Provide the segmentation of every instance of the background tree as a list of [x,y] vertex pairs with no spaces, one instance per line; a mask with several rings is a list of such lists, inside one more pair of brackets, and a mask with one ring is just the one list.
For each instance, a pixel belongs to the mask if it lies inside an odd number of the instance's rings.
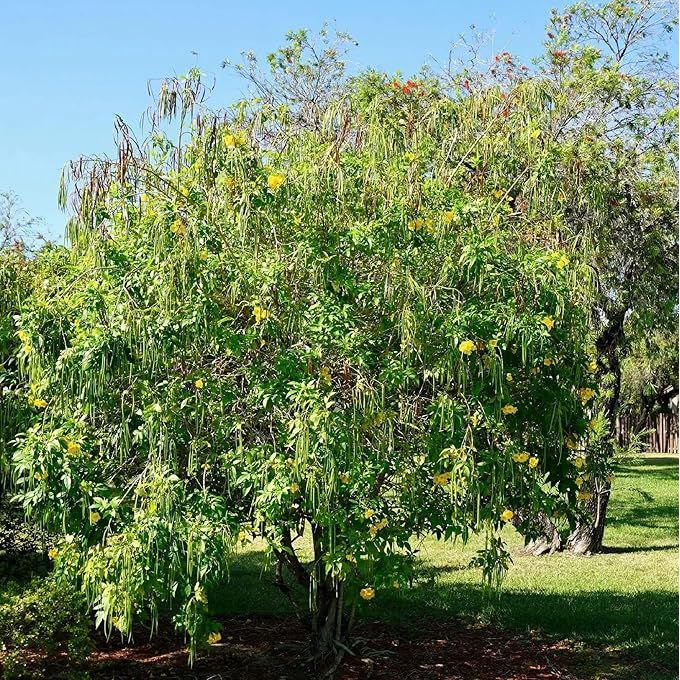
[[23,209],[17,196],[12,191],[0,192],[0,552],[15,559],[18,554],[33,549],[40,540],[39,532],[31,530],[24,524],[20,509],[11,505],[7,492],[13,441],[18,433],[26,429],[30,419],[30,413],[25,396],[25,379],[20,375],[17,356],[23,342],[16,332],[15,317],[28,297],[35,282],[33,264],[30,258],[29,243],[34,243],[37,236],[34,231],[39,222]]

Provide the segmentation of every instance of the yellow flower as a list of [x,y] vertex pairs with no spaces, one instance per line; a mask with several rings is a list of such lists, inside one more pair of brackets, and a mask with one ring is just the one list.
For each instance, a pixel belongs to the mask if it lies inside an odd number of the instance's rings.
[[406,152],[404,155],[404,159],[410,163],[411,162],[415,161],[417,158],[417,154],[412,152]]
[[585,481],[583,476],[578,476],[575,481],[576,485],[580,488],[584,482]]
[[591,400],[596,394],[594,390],[590,388],[583,388],[579,390],[579,395],[583,404],[584,404]]
[[196,601],[207,604],[208,600],[204,590],[202,587],[197,585],[195,588],[194,595]]
[[488,346],[491,348],[496,348],[498,344],[498,340],[496,339],[491,339],[490,341],[489,339]]
[[567,437],[566,444],[567,448],[574,450],[578,448],[578,442],[574,435],[570,435]]
[[537,367],[533,367],[530,372],[531,372],[532,375],[537,375],[540,371],[541,370]]
[[530,457],[530,455],[528,452],[524,451],[525,452],[520,452],[513,455],[513,460],[518,463],[524,463],[528,461]]
[[498,189],[493,192],[494,197],[498,199],[502,198],[506,193],[507,192],[503,189]]
[[221,633],[219,632],[211,632],[208,636],[208,643],[212,645],[213,644],[215,644],[221,640]]
[[52,547],[48,552],[48,558],[51,560],[55,560],[58,555],[59,555],[59,551],[56,547]]
[[320,369],[320,375],[323,380],[330,382],[331,380],[331,372],[329,368],[325,366]]
[[581,501],[587,501],[591,499],[592,497],[592,493],[585,491],[579,491],[577,495],[577,499]]
[[513,382],[514,379],[512,373],[507,372],[505,378],[506,376],[506,381],[511,382]]
[[236,139],[235,135],[231,134],[225,134],[223,137],[223,141],[225,146],[229,148],[232,148],[236,147]]
[[459,351],[464,354],[469,355],[475,351],[476,347],[475,343],[469,339],[461,342],[458,347]]
[[511,510],[506,508],[502,513],[501,512],[500,519],[504,522],[509,522],[514,516],[514,512]]
[[501,412],[505,415],[512,415],[516,413],[518,409],[514,406],[509,404],[502,407]]
[[98,523],[100,521],[101,517],[100,513],[96,511],[91,511],[89,517],[90,524],[94,525]]
[[267,178],[267,185],[270,190],[274,191],[280,188],[284,183],[286,178],[284,174],[280,173],[272,173]]
[[70,455],[75,455],[79,453],[81,449],[81,445],[71,440],[66,440],[67,452]]
[[148,201],[148,196],[146,193],[142,193],[140,196],[140,202],[144,203],[144,202]]
[[171,232],[180,235],[184,235],[186,232],[186,227],[181,219],[176,219],[172,224],[170,228]]
[[378,525],[374,525],[376,524],[369,526],[369,534],[370,532],[371,536],[375,536],[378,533],[379,529]]
[[470,422],[473,428],[476,428],[479,423],[479,417],[476,413],[471,415],[470,418]]
[[443,486],[449,483],[451,476],[451,472],[442,472],[444,473],[435,474],[433,478],[434,484]]
[[256,305],[253,309],[253,315],[257,324],[269,317],[269,311],[262,307]]
[[232,177],[226,174],[220,173],[217,178],[216,182],[219,186],[228,190],[233,190],[236,185],[236,180]]
[[400,582],[398,580],[394,580],[392,583],[392,587],[396,589],[399,589],[401,586]]
[[539,461],[537,457],[531,457],[528,462],[529,467],[533,469],[537,467],[539,463]]
[[406,227],[411,231],[418,231],[422,229],[426,224],[425,220],[421,218],[416,218],[409,221]]
[[348,553],[345,557],[348,562],[352,563],[356,563],[356,559],[354,555],[352,553]]
[[48,406],[48,402],[46,400],[39,398],[37,398],[33,400],[33,405],[39,408],[44,408]]
[[538,129],[536,129],[532,131],[530,135],[532,139],[536,139],[541,135],[541,131]]
[[550,316],[546,316],[542,319],[541,323],[547,327],[548,331],[552,330],[555,324],[554,319]]
[[38,471],[34,473],[34,479],[37,481],[41,481],[47,479],[48,476],[47,473]]
[[595,419],[591,419],[588,424],[588,429],[591,429],[589,430],[594,431],[596,428],[597,424],[597,420]]
[[32,348],[31,347],[30,345],[26,344],[25,344],[22,346],[22,350],[26,355],[30,353]]
[[23,329],[18,332],[18,336],[20,340],[24,343],[26,343],[30,337],[28,332]]
[[199,258],[204,261],[208,259],[209,255],[208,251],[204,249],[202,249],[199,253]]
[[241,542],[246,540],[246,532],[242,530],[242,531],[239,532],[237,536],[237,540]]
[[290,485],[290,491],[293,493],[297,493],[299,490],[300,488],[298,483],[294,482]]
[[597,361],[593,360],[588,363],[587,367],[587,371],[590,373],[596,373],[598,370],[598,366]]
[[444,211],[442,215],[442,220],[445,224],[449,224],[454,220],[455,216],[455,211],[451,210],[447,211]]
[[569,259],[566,255],[562,255],[557,259],[556,263],[556,267],[561,270],[562,269],[569,265]]
[[347,484],[350,482],[350,478],[348,474],[344,473],[341,473],[339,476],[340,481],[345,484]]
[[194,384],[196,388],[197,389],[201,390],[204,386],[204,381],[200,378],[196,380]]
[[374,588],[370,587],[366,587],[361,589],[359,594],[361,598],[368,601],[373,599],[375,596],[375,592]]
[[586,460],[582,457],[577,457],[574,462],[575,466],[579,469],[581,469],[585,466]]
[[544,357],[543,363],[545,366],[549,366],[553,364],[553,359],[550,357],[546,357],[545,359]]
[[288,467],[293,467],[294,465],[294,461],[291,457],[287,458],[285,462]]
[[364,516],[366,519],[370,519],[374,514],[374,510],[373,510],[369,508],[364,511]]

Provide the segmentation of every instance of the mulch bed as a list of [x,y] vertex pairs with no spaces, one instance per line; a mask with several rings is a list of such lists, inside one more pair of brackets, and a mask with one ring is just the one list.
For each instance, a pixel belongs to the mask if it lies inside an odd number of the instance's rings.
[[[418,621],[410,628],[394,628],[379,622],[364,623],[356,627],[353,646],[354,656],[347,655],[334,677],[339,680],[572,680],[577,677],[567,670],[571,647],[568,643],[551,643],[529,634],[523,636],[485,627],[464,627],[452,624],[423,623]],[[255,617],[251,619],[230,619],[223,621],[222,641],[198,656],[193,668],[188,668],[185,639],[173,634],[160,634],[149,640],[138,634],[136,643],[130,644],[98,637],[95,649],[82,669],[88,671],[92,680],[314,680],[320,674],[301,662],[306,632],[295,619]],[[54,659],[42,677],[57,678],[67,670],[67,660]]]

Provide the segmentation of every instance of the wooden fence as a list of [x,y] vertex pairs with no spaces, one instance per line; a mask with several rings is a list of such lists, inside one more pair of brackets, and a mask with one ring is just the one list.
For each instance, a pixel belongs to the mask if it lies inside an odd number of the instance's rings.
[[654,430],[642,438],[648,452],[667,453],[678,453],[679,425],[678,414],[672,413],[660,413],[647,418],[639,428],[639,416],[633,415],[625,415],[617,417],[617,436],[620,446],[627,446],[634,431]]

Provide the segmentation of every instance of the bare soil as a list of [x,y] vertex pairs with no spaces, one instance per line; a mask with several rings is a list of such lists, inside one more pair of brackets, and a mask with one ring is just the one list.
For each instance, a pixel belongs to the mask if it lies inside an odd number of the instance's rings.
[[[579,653],[567,642],[549,642],[529,633],[523,636],[487,627],[464,627],[453,624],[422,623],[406,628],[387,627],[383,622],[368,622],[357,626],[353,640],[353,654],[347,654],[335,675],[336,680],[574,680],[585,677],[569,670]],[[95,649],[81,670],[88,672],[91,680],[313,680],[322,676],[319,670],[305,664],[305,630],[297,620],[265,617],[256,617],[251,619],[227,619],[223,621],[222,640],[199,655],[193,667],[189,669],[186,642],[183,637],[167,632],[148,639],[140,629],[133,644],[98,636]],[[65,658],[43,660],[41,664],[46,678],[63,678],[68,664]]]

